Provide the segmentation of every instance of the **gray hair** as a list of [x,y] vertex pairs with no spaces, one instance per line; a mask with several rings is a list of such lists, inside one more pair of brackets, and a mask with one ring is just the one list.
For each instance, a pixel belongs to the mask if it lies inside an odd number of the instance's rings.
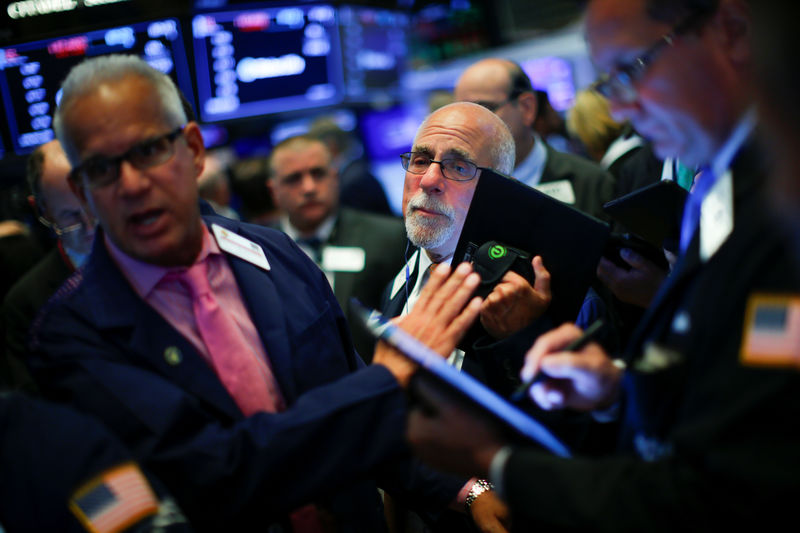
[[499,172],[510,175],[514,169],[515,157],[515,143],[512,135],[507,125],[495,114],[484,107],[470,102],[455,102],[440,108],[428,115],[418,129],[414,139],[414,145],[416,145],[419,134],[428,124],[432,116],[452,107],[463,106],[472,106],[486,113],[487,120],[491,121],[494,128],[494,133],[491,139],[486,140],[490,143],[490,148],[491,168]]
[[74,149],[69,140],[64,119],[64,114],[74,102],[90,93],[103,83],[119,81],[131,76],[138,77],[148,82],[153,88],[158,96],[167,126],[176,127],[187,123],[187,117],[181,95],[170,77],[150,66],[146,61],[135,55],[106,55],[85,60],[71,70],[61,86],[62,96],[54,117],[54,128],[57,136],[72,161],[75,156]]

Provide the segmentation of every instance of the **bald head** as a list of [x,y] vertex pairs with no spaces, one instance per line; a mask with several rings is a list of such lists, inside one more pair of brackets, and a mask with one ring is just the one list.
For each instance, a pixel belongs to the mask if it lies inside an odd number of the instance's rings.
[[515,163],[517,164],[529,154],[534,144],[534,136],[532,127],[537,115],[536,98],[529,79],[519,65],[509,60],[498,58],[489,58],[477,62],[466,69],[456,83],[454,94],[457,101],[476,103],[495,113],[506,123],[512,134],[516,146]]
[[500,172],[510,174],[514,165],[514,140],[506,124],[496,115],[483,106],[469,102],[455,102],[438,109],[429,115],[420,126],[415,137],[414,144],[416,148],[419,137],[432,129],[440,128],[447,129],[452,129],[454,134],[462,138],[465,144],[471,145],[478,151],[487,150],[488,162],[479,163],[480,166],[487,166]]

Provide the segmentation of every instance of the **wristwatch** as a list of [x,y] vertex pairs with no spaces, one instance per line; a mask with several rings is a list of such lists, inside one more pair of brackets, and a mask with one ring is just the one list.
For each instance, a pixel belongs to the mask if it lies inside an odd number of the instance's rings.
[[477,479],[473,484],[468,493],[465,499],[465,506],[468,512],[471,506],[476,499],[482,494],[488,491],[493,490],[493,485],[488,481],[484,479]]

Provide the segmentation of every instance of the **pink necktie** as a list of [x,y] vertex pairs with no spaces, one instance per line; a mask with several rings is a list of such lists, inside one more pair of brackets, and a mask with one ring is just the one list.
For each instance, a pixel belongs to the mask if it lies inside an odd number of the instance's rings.
[[187,288],[191,294],[194,315],[199,333],[208,350],[214,370],[243,413],[247,416],[261,411],[278,412],[285,408],[277,383],[268,365],[255,354],[244,340],[233,318],[220,307],[210,288],[205,261],[201,261],[186,270],[168,274]]
[[[188,269],[171,275],[188,289],[192,296],[193,309],[197,327],[210,355],[215,371],[244,414],[248,416],[260,411],[277,412],[284,410],[285,406],[276,381],[266,362],[260,360],[244,341],[232,317],[220,307],[210,288],[205,261],[201,261]],[[295,533],[320,533],[326,530],[314,505],[306,505],[290,513],[290,522]]]

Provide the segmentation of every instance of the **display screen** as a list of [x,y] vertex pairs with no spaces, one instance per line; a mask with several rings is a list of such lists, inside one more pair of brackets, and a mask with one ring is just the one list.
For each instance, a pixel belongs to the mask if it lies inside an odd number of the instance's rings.
[[342,76],[339,40],[334,7],[327,5],[303,5],[199,14],[191,20],[197,75],[198,107],[201,118],[206,121],[226,120],[334,104],[342,100]]
[[522,68],[529,77],[534,88],[547,92],[549,101],[554,109],[561,112],[566,111],[573,105],[576,93],[571,63],[567,59],[556,57],[544,57],[525,61],[520,64]]
[[134,54],[142,57],[155,68],[171,76],[178,86],[191,101],[192,88],[185,51],[178,21],[173,18],[156,21],[146,22],[0,48],[0,91],[5,108],[14,151],[20,154],[28,153],[37,146],[53,139],[52,118],[60,97],[60,85],[72,67],[86,58],[115,53]]
[[341,32],[345,86],[347,98],[351,100],[365,100],[379,94],[396,95],[399,78],[404,72],[408,54],[406,38],[410,17],[406,14],[388,10],[368,7],[344,6],[339,9],[339,17]]

